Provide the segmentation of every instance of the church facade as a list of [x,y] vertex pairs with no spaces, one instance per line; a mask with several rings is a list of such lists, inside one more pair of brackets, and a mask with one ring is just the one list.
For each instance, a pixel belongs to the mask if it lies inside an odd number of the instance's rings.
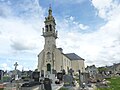
[[57,48],[56,44],[57,34],[56,27],[56,23],[54,17],[52,15],[52,11],[51,6],[48,11],[48,15],[49,16],[45,17],[45,22],[44,20],[45,26],[42,30],[42,35],[45,39],[44,49],[38,54],[38,71],[43,72],[44,74],[44,75],[48,73],[46,72],[53,73],[54,70],[58,72],[61,72],[63,69],[66,73],[71,69],[75,71],[73,72],[78,72],[78,70],[81,70],[83,73],[85,70],[84,61],[85,60],[74,53],[69,53],[65,54],[63,53],[63,49],[61,48]]

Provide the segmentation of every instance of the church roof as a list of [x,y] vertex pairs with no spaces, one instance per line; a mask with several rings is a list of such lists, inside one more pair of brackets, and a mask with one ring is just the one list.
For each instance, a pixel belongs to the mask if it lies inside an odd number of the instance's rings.
[[71,60],[84,60],[84,59],[74,53],[70,53],[66,54],[63,54]]

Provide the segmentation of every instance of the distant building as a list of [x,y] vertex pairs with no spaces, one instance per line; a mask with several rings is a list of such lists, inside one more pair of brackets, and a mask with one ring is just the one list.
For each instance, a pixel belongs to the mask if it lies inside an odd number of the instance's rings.
[[115,67],[115,74],[119,74],[120,76],[120,63],[116,63],[118,64],[114,64],[113,67],[114,69]]
[[[119,74],[120,76],[120,63],[114,63],[111,67],[111,72],[114,74]],[[110,68],[109,69],[110,71]]]
[[96,78],[97,73],[98,75],[98,70],[95,65],[91,65],[93,66],[87,66],[85,69],[88,74],[89,72],[90,77]]
[[71,68],[75,71],[73,72],[78,72],[76,71],[81,70],[83,73],[85,70],[84,63],[84,59],[74,53],[70,53],[66,54],[63,53],[63,49],[61,48],[57,48],[56,44],[56,40],[58,37],[56,29],[56,23],[54,17],[52,15],[52,10],[50,6],[48,13],[49,13],[48,16],[49,17],[46,17],[44,22],[45,24],[45,28],[43,28],[43,35],[42,35],[45,39],[44,49],[38,54],[38,71],[42,72],[43,74],[44,72],[44,75],[49,72],[49,73],[53,73],[54,71],[61,72],[63,70],[65,70],[66,74]]
[[116,75],[116,74],[120,75],[120,63],[114,63],[114,64],[110,66],[106,66],[106,72],[105,73],[109,75],[110,74]]

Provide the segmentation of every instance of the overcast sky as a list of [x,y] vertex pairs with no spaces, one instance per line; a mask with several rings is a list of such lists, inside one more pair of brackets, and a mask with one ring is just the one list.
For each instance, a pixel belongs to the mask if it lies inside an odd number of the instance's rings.
[[57,24],[56,29],[58,32],[57,47],[59,47],[63,48],[63,52],[66,53],[71,53],[73,52],[77,54],[81,57],[85,59],[85,65],[91,65],[95,64],[96,66],[100,66],[111,65],[114,63],[119,63],[120,61],[120,0],[0,0],[0,69],[7,70],[13,70],[14,68],[14,62],[18,62],[19,66],[18,67],[19,70],[22,70],[22,67],[25,70],[31,69],[33,70],[37,68],[37,63],[38,61],[37,56],[43,48],[44,44],[44,38],[40,35],[42,35],[42,29],[44,26],[44,19],[47,15],[48,13],[49,5],[51,4],[53,12],[53,15],[55,19]]

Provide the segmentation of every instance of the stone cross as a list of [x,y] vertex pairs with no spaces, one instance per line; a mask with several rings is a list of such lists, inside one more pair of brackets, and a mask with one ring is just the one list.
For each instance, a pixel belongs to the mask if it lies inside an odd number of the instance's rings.
[[17,62],[13,65],[15,66],[15,70],[17,70],[18,63]]

